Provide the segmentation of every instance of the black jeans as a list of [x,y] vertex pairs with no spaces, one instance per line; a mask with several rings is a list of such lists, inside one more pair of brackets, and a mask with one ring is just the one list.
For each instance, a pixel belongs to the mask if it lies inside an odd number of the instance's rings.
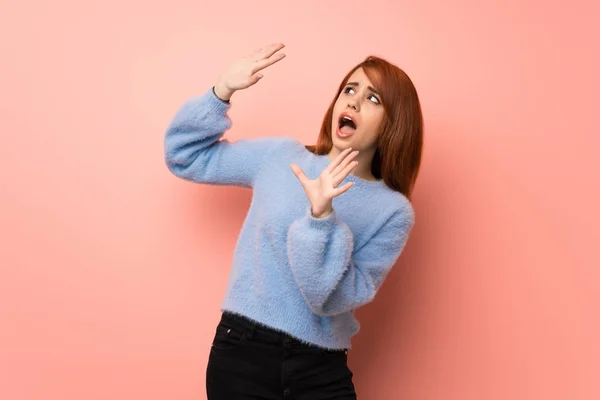
[[209,358],[206,374],[206,387],[209,400],[244,400],[248,399],[275,400],[334,400],[355,400],[356,396],[352,378],[353,374],[347,365],[347,350],[328,350],[305,344],[285,334],[260,326],[245,318],[224,312],[217,327]]

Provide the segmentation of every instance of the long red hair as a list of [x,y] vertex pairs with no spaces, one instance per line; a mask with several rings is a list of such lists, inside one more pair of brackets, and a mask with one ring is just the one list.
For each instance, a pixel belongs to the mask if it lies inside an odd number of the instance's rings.
[[377,149],[372,162],[372,174],[378,179],[383,179],[387,186],[401,193],[410,199],[420,167],[423,143],[423,118],[417,91],[407,74],[401,69],[387,61],[376,56],[370,56],[350,70],[341,83],[336,95],[325,114],[316,144],[305,146],[310,151],[319,155],[324,155],[329,153],[333,145],[331,133],[334,104],[351,76],[357,69],[361,68],[380,94],[385,113],[384,121],[380,135],[378,136]]

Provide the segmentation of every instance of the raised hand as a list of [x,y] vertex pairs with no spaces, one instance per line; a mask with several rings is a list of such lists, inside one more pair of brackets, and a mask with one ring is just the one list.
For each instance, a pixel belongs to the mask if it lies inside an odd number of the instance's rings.
[[257,83],[263,76],[260,71],[284,58],[286,54],[278,52],[285,46],[281,43],[274,43],[259,49],[247,56],[239,59],[235,61],[221,74],[215,87],[215,92],[217,96],[224,100],[229,100],[235,91],[244,89]]
[[360,153],[349,148],[339,154],[322,172],[316,179],[312,180],[308,178],[297,164],[291,164],[290,167],[300,182],[312,206],[312,215],[318,218],[324,218],[332,212],[332,199],[340,195],[345,192],[353,186],[354,182],[349,182],[340,187],[337,186],[351,173],[358,163],[357,161],[351,161]]

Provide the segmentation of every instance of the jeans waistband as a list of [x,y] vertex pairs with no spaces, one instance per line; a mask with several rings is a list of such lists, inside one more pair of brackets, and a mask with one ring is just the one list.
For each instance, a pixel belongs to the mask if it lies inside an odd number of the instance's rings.
[[[272,343],[282,344],[287,347],[300,347],[318,349],[322,349],[318,346],[306,343],[286,333],[270,328],[243,316],[226,311],[224,311],[222,315],[221,320],[235,329],[246,334],[247,337],[251,338],[255,338]],[[347,349],[337,350],[338,351],[344,351]]]
[[249,338],[258,337],[273,342],[282,340],[286,338],[294,341],[295,339],[284,333],[262,325],[250,319],[240,315],[225,311],[222,315],[221,320],[241,332],[244,332]]

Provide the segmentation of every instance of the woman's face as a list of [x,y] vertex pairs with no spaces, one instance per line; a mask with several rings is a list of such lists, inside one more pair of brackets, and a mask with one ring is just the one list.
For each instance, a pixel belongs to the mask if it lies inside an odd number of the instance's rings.
[[339,151],[351,147],[366,154],[374,154],[377,147],[377,139],[381,129],[385,114],[384,108],[381,102],[381,97],[377,92],[362,68],[358,68],[350,77],[346,85],[341,92],[334,105],[332,123],[332,137],[333,145]]

